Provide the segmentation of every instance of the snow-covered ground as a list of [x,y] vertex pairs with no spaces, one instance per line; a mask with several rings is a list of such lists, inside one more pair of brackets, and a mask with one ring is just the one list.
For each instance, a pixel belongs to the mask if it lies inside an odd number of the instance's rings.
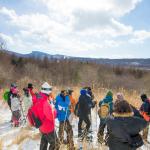
[[[11,113],[7,105],[2,104],[2,102],[0,99],[0,150],[39,150],[40,140],[40,135],[38,129],[26,127],[26,126],[21,127],[17,128],[12,127],[10,121],[11,117]],[[96,114],[96,110],[93,110],[92,113],[92,127],[91,127],[93,131],[93,143],[91,144],[86,143],[85,146],[84,144],[85,149],[98,150],[108,150],[108,148],[104,146],[102,148],[101,146],[97,144],[97,134],[99,123],[99,119],[97,115],[94,114]],[[78,118],[75,118],[73,121],[74,139],[75,144],[76,146],[79,145],[77,139],[77,126]],[[139,149],[143,150],[150,150],[150,145],[149,146],[148,144]],[[56,129],[58,132],[58,122],[56,119]],[[67,149],[64,147],[60,148],[63,149]],[[150,142],[150,135],[149,137],[148,136]]]

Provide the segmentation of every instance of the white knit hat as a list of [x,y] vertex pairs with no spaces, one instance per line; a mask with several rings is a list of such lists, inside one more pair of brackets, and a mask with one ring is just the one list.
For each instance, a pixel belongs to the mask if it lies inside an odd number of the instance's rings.
[[41,92],[49,95],[52,91],[52,86],[51,86],[46,82],[42,85]]

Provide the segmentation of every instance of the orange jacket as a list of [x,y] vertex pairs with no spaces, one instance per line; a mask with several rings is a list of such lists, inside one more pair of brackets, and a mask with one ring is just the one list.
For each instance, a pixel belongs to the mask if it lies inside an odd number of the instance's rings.
[[146,121],[150,121],[150,116],[146,114],[148,113],[144,112],[140,112],[143,117]]
[[72,95],[70,95],[69,98],[70,98],[71,106],[70,111],[73,113],[75,109],[76,103],[77,103],[75,99],[75,97],[74,99]]

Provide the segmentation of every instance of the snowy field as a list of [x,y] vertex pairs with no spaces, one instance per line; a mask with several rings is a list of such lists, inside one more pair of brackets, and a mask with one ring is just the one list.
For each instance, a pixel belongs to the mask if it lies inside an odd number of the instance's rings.
[[[25,125],[22,127],[16,128],[12,127],[10,123],[11,113],[6,104],[2,104],[2,101],[0,101],[0,150],[39,150],[40,142],[40,135],[38,129],[32,128],[30,128]],[[96,114],[96,110],[93,110],[92,113],[92,127],[91,127],[93,131],[93,142],[91,143],[84,143],[84,149],[89,150],[108,150],[108,147],[104,146],[101,146],[97,144],[97,134],[99,123],[99,119],[97,115],[94,114]],[[75,118],[73,121],[74,138],[75,146],[79,145],[79,143],[77,141],[77,126],[78,118]],[[150,150],[150,145],[146,144],[144,146],[139,149],[141,150]],[[56,119],[56,130],[58,130],[58,122]],[[65,146],[61,146],[61,150],[65,149],[64,150],[67,148]],[[150,135],[148,138],[149,142],[150,140]]]

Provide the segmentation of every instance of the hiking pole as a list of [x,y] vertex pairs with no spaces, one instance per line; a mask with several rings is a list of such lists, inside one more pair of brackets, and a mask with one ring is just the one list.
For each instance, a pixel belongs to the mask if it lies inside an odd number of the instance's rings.
[[24,124],[28,121],[26,121],[27,116],[25,116],[22,105],[22,102],[23,100],[20,101],[20,106],[23,117],[23,120],[22,120]]
[[[63,131],[63,135],[64,135],[64,131],[65,129],[67,116],[68,108],[66,108],[65,118],[62,131]],[[60,144],[63,144],[63,142],[60,142]],[[60,126],[59,129],[60,131]],[[62,137],[64,138],[64,136]],[[62,140],[64,141],[64,139]],[[62,109],[63,109],[63,108],[62,107]],[[59,136],[59,138],[60,138],[60,137]],[[60,139],[60,141],[61,141],[61,140]]]

